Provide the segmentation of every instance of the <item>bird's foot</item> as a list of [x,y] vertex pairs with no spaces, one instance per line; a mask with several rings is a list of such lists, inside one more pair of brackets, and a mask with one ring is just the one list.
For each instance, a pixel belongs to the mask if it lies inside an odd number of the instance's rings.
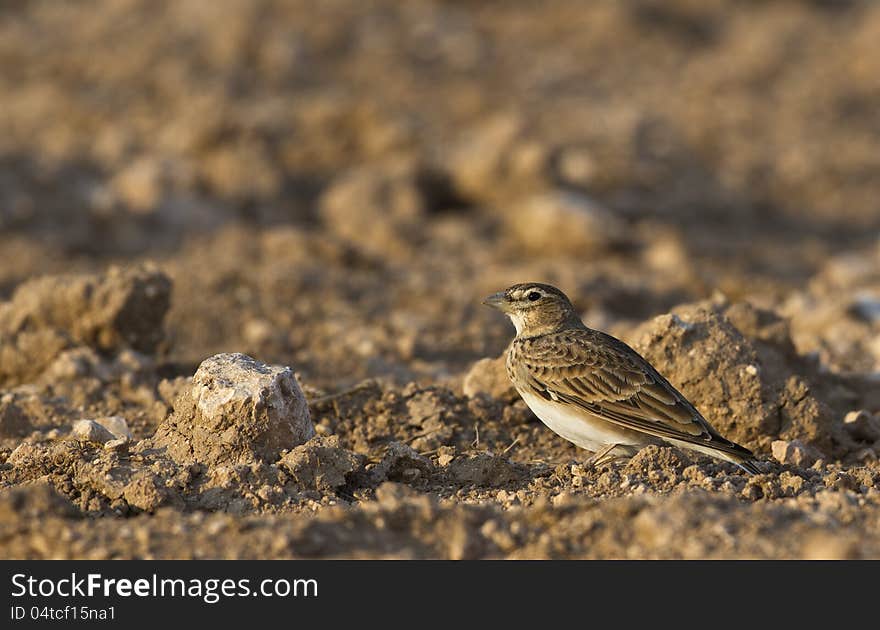
[[591,468],[595,469],[604,464],[612,461],[618,458],[618,456],[611,453],[619,444],[612,443],[592,455],[583,465],[587,468]]

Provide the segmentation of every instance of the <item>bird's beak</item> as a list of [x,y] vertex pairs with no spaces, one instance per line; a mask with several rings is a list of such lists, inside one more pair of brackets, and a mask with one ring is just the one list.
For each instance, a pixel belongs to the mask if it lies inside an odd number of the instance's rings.
[[504,292],[498,292],[487,297],[483,300],[483,304],[500,310],[505,311],[505,308],[504,308],[506,301]]

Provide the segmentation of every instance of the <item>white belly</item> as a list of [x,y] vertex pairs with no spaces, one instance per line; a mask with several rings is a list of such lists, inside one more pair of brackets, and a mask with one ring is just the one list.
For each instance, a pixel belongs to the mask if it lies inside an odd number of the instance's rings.
[[632,437],[609,428],[607,421],[590,422],[587,412],[571,409],[566,405],[547,400],[534,394],[519,392],[528,406],[543,423],[560,436],[582,448],[595,452],[611,444],[639,446],[641,444]]

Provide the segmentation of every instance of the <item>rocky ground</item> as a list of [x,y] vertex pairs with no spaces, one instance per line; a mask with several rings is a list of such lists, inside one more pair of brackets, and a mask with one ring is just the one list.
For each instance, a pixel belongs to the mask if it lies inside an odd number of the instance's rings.
[[[434,558],[880,558],[880,397],[880,7],[871,2],[513,1],[172,2],[95,0],[77,3],[3,3],[0,10],[0,553],[7,558],[373,557]],[[583,466],[588,456],[544,428],[510,389],[500,363],[513,327],[480,303],[482,296],[527,279],[555,283],[571,296],[588,324],[627,340],[677,386],[724,435],[758,452],[762,474],[749,477],[731,465],[657,446],[594,469]]]

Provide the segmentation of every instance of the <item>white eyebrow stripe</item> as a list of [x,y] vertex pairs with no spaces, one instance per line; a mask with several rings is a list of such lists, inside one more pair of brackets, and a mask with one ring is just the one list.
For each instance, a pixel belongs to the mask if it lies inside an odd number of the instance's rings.
[[534,287],[529,288],[523,288],[517,289],[510,294],[510,298],[514,300],[518,300],[523,299],[529,294],[535,292],[539,294],[543,297],[546,297],[548,294],[540,288]]

